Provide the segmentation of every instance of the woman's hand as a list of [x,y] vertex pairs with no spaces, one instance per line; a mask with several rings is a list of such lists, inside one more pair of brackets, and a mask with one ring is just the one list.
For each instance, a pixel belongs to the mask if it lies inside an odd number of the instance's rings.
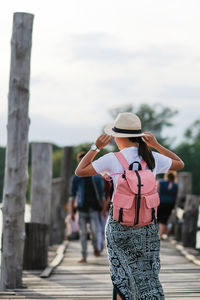
[[148,132],[144,132],[145,134],[146,135],[142,137],[148,146],[155,148],[157,151],[166,156],[172,159],[172,163],[170,169],[171,170],[179,170],[183,169],[184,165],[184,163],[176,154],[159,144],[155,137],[152,133]]
[[101,149],[108,145],[111,141],[112,140],[112,136],[110,136],[106,134],[101,134],[103,135],[100,135],[97,139],[95,143],[98,149]]
[[[96,151],[89,150],[87,154],[83,157],[76,169],[75,172],[76,175],[79,176],[83,177],[88,176],[92,176],[96,174],[97,174],[95,170],[92,165],[92,162],[97,153]],[[105,134],[102,134],[96,141],[96,145],[98,149],[102,149],[104,147],[109,144],[112,139],[112,137]]]
[[144,132],[145,136],[142,137],[147,145],[151,147],[155,147],[154,148],[160,144],[158,142],[154,135],[150,132]]

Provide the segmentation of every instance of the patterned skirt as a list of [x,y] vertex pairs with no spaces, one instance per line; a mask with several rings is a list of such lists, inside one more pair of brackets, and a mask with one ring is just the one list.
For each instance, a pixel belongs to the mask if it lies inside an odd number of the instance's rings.
[[123,300],[164,300],[164,293],[158,276],[160,269],[160,260],[159,256],[160,248],[160,240],[159,238],[157,222],[143,227],[138,228],[121,225],[116,221],[113,221],[112,214],[112,206],[106,228],[106,241],[109,260],[111,277],[114,288],[114,294],[113,299],[115,299],[117,292]]

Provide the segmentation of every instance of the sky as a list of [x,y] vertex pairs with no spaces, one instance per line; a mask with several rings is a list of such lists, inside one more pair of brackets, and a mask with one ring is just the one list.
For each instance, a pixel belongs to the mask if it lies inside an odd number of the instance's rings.
[[178,115],[173,118],[174,127],[167,130],[163,133],[170,137],[175,137],[175,143],[182,141],[184,132],[195,120],[200,119],[200,42],[199,34],[200,22],[199,14],[200,8],[200,0],[142,0],[138,1],[130,0],[60,0],[56,1],[46,0],[13,1],[8,0],[1,3],[0,18],[0,34],[1,38],[0,57],[0,97],[1,101],[0,112],[0,145],[6,146],[7,102],[10,62],[10,42],[12,31],[13,12],[25,12],[34,14],[31,66],[30,97],[29,112],[31,121],[28,140],[38,142],[51,142],[60,146],[75,145],[86,142],[93,142],[101,132],[104,125],[113,121],[108,110],[126,104],[132,104],[136,108],[145,103],[154,106],[157,102],[179,111]]

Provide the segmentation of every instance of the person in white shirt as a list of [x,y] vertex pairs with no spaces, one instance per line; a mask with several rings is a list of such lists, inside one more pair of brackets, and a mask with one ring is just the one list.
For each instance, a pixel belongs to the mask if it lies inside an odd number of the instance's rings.
[[66,219],[67,231],[67,239],[70,240],[78,240],[80,236],[79,228],[78,219],[77,209],[75,207],[74,209],[73,220],[71,214],[69,214],[67,215],[65,221]]
[[[111,277],[113,285],[113,299],[122,300],[137,300],[141,299],[146,300],[155,299],[164,300],[164,293],[158,276],[160,269],[160,260],[159,256],[160,248],[160,241],[157,222],[153,221],[150,225],[139,227],[129,226],[125,226],[113,220],[113,211],[111,205],[109,217],[106,228],[106,238]],[[131,164],[135,161],[141,162],[142,158],[146,163],[148,168],[152,171],[155,176],[161,173],[165,173],[169,170],[181,170],[184,166],[183,161],[174,153],[160,145],[152,133],[148,132],[141,133],[141,120],[134,113],[122,113],[118,115],[113,124],[106,126],[104,130],[106,134],[100,136],[80,163],[75,171],[77,176],[92,176],[96,174],[107,174],[112,177],[114,185],[114,193],[118,177],[125,171],[113,153],[107,154],[93,162],[94,158],[99,151],[110,143],[113,137],[119,149],[129,164]],[[150,147],[155,149],[159,152],[152,152]]]

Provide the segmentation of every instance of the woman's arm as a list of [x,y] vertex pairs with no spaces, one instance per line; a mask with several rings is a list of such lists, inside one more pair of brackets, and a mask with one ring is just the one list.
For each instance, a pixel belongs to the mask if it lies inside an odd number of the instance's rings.
[[[94,158],[97,154],[97,152],[93,150],[89,150],[85,156],[82,159],[76,169],[75,172],[76,175],[79,176],[83,177],[92,176],[96,174],[97,174],[95,170],[92,165],[92,162]],[[101,149],[108,145],[112,139],[112,137],[105,134],[103,134],[99,136],[95,143],[98,149]]]
[[180,170],[184,168],[184,163],[176,154],[159,144],[155,137],[152,133],[148,132],[145,132],[145,136],[143,138],[147,145],[154,148],[155,149],[160,153],[172,159],[172,164],[170,168],[170,170]]

